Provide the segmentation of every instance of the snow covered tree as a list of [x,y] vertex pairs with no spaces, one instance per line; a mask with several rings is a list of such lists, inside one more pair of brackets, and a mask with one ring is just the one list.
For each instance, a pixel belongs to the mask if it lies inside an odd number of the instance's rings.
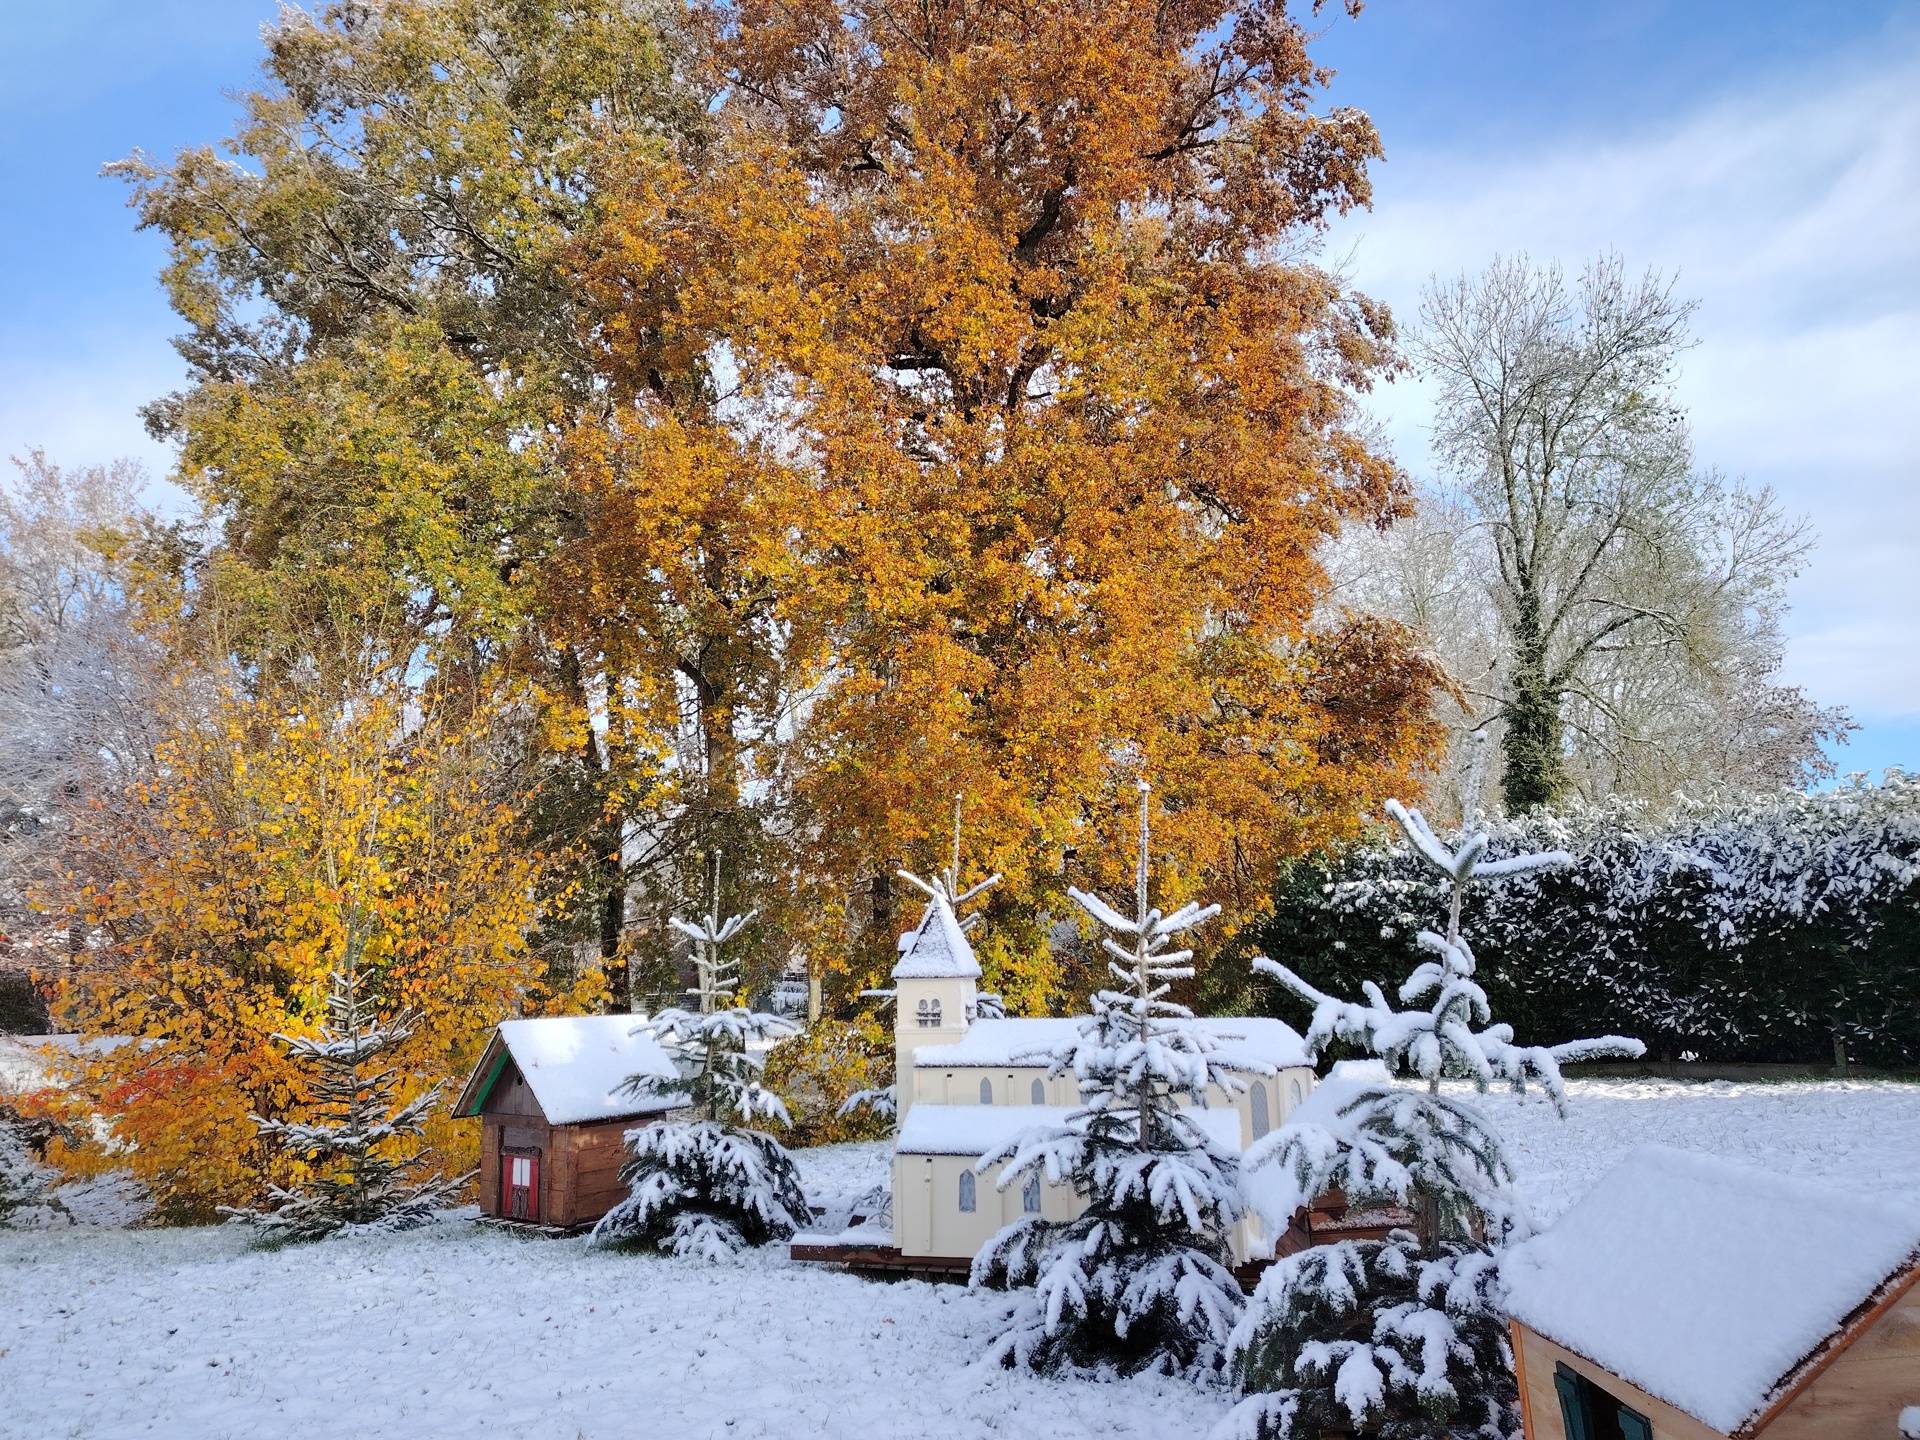
[[351,935],[344,968],[331,974],[327,1024],[318,1038],[279,1036],[295,1060],[312,1066],[316,1073],[312,1096],[315,1118],[296,1122],[253,1117],[261,1135],[298,1156],[313,1173],[312,1181],[290,1187],[268,1186],[274,1206],[266,1212],[220,1206],[220,1213],[252,1227],[264,1244],[314,1242],[345,1231],[400,1231],[430,1223],[472,1175],[451,1179],[426,1171],[430,1155],[425,1146],[396,1156],[396,1143],[419,1137],[442,1088],[437,1083],[395,1108],[401,1076],[397,1067],[379,1065],[378,1058],[409,1039],[418,1016],[405,1010],[380,1025],[362,993],[363,975],[358,965],[365,935]]
[[[1420,812],[1389,801],[1387,809],[1421,858],[1446,881],[1450,905],[1446,933],[1423,930],[1417,939],[1428,956],[1400,988],[1397,1011],[1374,981],[1363,984],[1364,1004],[1329,997],[1283,966],[1261,957],[1254,964],[1313,1005],[1308,1050],[1343,1040],[1428,1083],[1425,1092],[1365,1080],[1253,1145],[1244,1164],[1278,1166],[1284,1182],[1262,1207],[1269,1226],[1283,1226],[1298,1208],[1337,1187],[1352,1208],[1395,1207],[1411,1212],[1413,1225],[1376,1242],[1342,1242],[1297,1253],[1270,1267],[1231,1339],[1232,1362],[1249,1395],[1218,1433],[1222,1440],[1316,1440],[1326,1432],[1378,1434],[1385,1440],[1511,1440],[1520,1433],[1512,1357],[1498,1300],[1492,1249],[1531,1229],[1499,1137],[1475,1107],[1440,1093],[1441,1078],[1470,1079],[1483,1092],[1497,1081],[1520,1093],[1536,1082],[1564,1115],[1563,1062],[1644,1053],[1639,1041],[1610,1036],[1547,1047],[1515,1045],[1511,1026],[1494,1023],[1459,921],[1466,892],[1474,880],[1521,875],[1569,863],[1560,851],[1487,860],[1488,836],[1469,821],[1460,845],[1450,849],[1435,836]],[[1476,765],[1468,802],[1478,794],[1481,766]]]
[[724,1260],[742,1248],[788,1237],[808,1218],[807,1199],[792,1161],[776,1139],[751,1125],[757,1118],[785,1126],[791,1122],[784,1102],[762,1084],[763,1059],[749,1050],[750,1041],[791,1037],[799,1028],[785,1018],[737,1004],[738,966],[724,961],[721,950],[758,912],[719,919],[717,873],[707,918],[697,925],[675,917],[671,924],[695,943],[698,1010],[667,1009],[642,1026],[673,1054],[680,1074],[672,1079],[640,1074],[625,1083],[628,1094],[685,1096],[694,1117],[690,1122],[658,1121],[627,1133],[631,1157],[620,1174],[632,1192],[596,1224],[594,1244]]
[[1191,1024],[1192,1012],[1165,999],[1171,981],[1191,977],[1190,950],[1168,951],[1171,938],[1218,915],[1219,907],[1189,903],[1167,914],[1149,906],[1149,791],[1142,781],[1134,917],[1123,916],[1096,896],[1071,888],[1069,895],[1110,934],[1102,938],[1111,973],[1126,988],[1099,991],[1077,1041],[1053,1054],[1052,1074],[1074,1074],[1083,1106],[1061,1126],[1031,1128],[979,1162],[980,1170],[1004,1160],[1000,1188],[1033,1179],[1070,1180],[1087,1208],[1069,1223],[1028,1216],[1000,1231],[974,1259],[972,1284],[1033,1288],[1019,1300],[992,1353],[1007,1367],[1207,1370],[1218,1368],[1244,1301],[1228,1263],[1228,1233],[1244,1212],[1235,1157],[1216,1146],[1190,1107],[1204,1107],[1209,1084],[1231,1092],[1242,1084],[1210,1057],[1214,1042]]
[[43,1208],[54,1214],[66,1215],[66,1208],[52,1193],[56,1173],[41,1163],[38,1150],[52,1129],[47,1122],[22,1119],[10,1106],[0,1104],[0,1229],[9,1226],[20,1212]]

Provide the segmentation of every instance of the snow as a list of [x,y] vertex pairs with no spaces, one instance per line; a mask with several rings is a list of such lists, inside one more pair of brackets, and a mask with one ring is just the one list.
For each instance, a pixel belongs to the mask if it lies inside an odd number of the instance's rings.
[[279,1436],[459,1440],[477,1433],[558,1440],[646,1435],[651,1440],[770,1436],[978,1440],[1012,1435],[1143,1440],[1202,1432],[1226,1410],[1224,1400],[1179,1381],[1067,1382],[1014,1375],[978,1361],[999,1324],[1004,1297],[917,1282],[882,1284],[787,1260],[780,1244],[728,1265],[588,1251],[584,1240],[527,1240],[466,1225],[377,1241],[346,1240],[270,1254],[249,1251],[232,1231],[0,1234],[0,1282],[11,1311],[0,1323],[0,1436],[143,1435],[168,1440]]
[[[979,1156],[999,1148],[1027,1129],[1065,1126],[1071,1117],[1085,1112],[1079,1107],[920,1104],[911,1109],[902,1123],[897,1143],[900,1154]],[[1217,1147],[1233,1155],[1240,1151],[1240,1122],[1236,1111],[1222,1109],[1188,1109]]]
[[1763,1406],[1773,1388],[1879,1286],[1920,1252],[1920,1209],[1706,1156],[1651,1144],[1634,1150],[1548,1231],[1520,1245],[1501,1262],[1512,1316],[1722,1432],[1731,1432]]
[[[683,1102],[674,1097],[639,1098],[616,1091],[630,1076],[643,1073],[673,1078],[676,1069],[661,1047],[641,1030],[645,1023],[640,1017],[625,1015],[552,1017],[504,1021],[499,1027],[500,1036],[551,1124],[571,1124],[667,1110]],[[491,1066],[491,1046],[481,1069]]]
[[918,926],[899,938],[900,957],[892,973],[893,979],[980,978],[983,973],[954,913],[944,896],[936,894],[928,905]]
[[1376,1059],[1337,1062],[1326,1076],[1319,1081],[1303,1103],[1290,1114],[1286,1123],[1290,1125],[1314,1124],[1331,1125],[1339,1120],[1341,1110],[1360,1095],[1378,1090],[1391,1084],[1391,1077],[1384,1062]]
[[920,1104],[913,1107],[902,1121],[897,1139],[899,1154],[979,1156],[1004,1144],[1026,1128],[1063,1126],[1076,1109],[1066,1107]]
[[[1225,1394],[1167,1378],[1100,1383],[1036,1378],[977,1363],[1004,1322],[1006,1297],[914,1282],[884,1284],[788,1261],[782,1245],[722,1267],[664,1258],[588,1253],[583,1240],[529,1240],[473,1226],[449,1226],[385,1240],[346,1240],[277,1254],[246,1251],[243,1235],[223,1229],[115,1232],[82,1229],[0,1233],[0,1437],[143,1434],[166,1440],[276,1435],[461,1440],[476,1432],[565,1440],[645,1434],[652,1440],[763,1435],[879,1440],[895,1437],[1165,1440],[1208,1433],[1229,1411]],[[1470,1085],[1444,1082],[1443,1092],[1479,1105],[1508,1139],[1523,1194],[1544,1222],[1562,1213],[1633,1147],[1648,1140],[1721,1155],[1875,1196],[1920,1195],[1920,1086],[1883,1082],[1753,1084],[1572,1079],[1565,1123],[1541,1096],[1475,1095]],[[887,1176],[890,1144],[876,1142],[793,1152],[814,1205],[840,1208]],[[1032,1120],[1030,1107],[933,1107],[990,1110]]]
[[1902,1440],[1920,1440],[1920,1406],[1909,1406],[1902,1410],[1899,1417],[1899,1434]]
[[[1053,1052],[1076,1045],[1088,1017],[983,1019],[973,1022],[962,1040],[948,1045],[920,1047],[914,1054],[917,1068],[990,1068],[1049,1066]],[[1301,1036],[1281,1020],[1263,1017],[1233,1017],[1183,1021],[1216,1042],[1212,1058],[1227,1066],[1257,1070],[1309,1065]]]

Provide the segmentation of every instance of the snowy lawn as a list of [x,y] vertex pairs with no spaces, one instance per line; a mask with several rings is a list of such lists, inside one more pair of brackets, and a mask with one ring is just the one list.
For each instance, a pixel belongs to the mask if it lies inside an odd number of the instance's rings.
[[[92,1229],[0,1232],[0,1434],[9,1437],[225,1436],[462,1437],[477,1433],[535,1437],[939,1437],[1199,1437],[1225,1412],[1227,1398],[1178,1381],[1052,1382],[977,1366],[1004,1302],[952,1286],[871,1282],[786,1262],[778,1250],[730,1267],[588,1252],[581,1241],[525,1240],[459,1223],[422,1234],[259,1254],[234,1230],[128,1232]],[[1562,1126],[1542,1101],[1489,1097],[1488,1106],[1510,1140],[1526,1192],[1545,1219],[1557,1214],[1632,1145],[1655,1140],[1876,1193],[1920,1193],[1920,1085],[1575,1081],[1573,1118]],[[885,1176],[885,1147],[866,1144],[798,1154],[814,1202],[839,1204]]]

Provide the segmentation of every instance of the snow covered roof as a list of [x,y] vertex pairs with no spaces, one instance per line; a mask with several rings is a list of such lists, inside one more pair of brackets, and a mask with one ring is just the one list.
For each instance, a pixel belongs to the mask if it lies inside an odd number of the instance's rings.
[[[973,1022],[960,1042],[941,1046],[924,1046],[915,1051],[914,1064],[920,1068],[985,1068],[1032,1067],[1048,1064],[1051,1052],[1075,1043],[1086,1017],[981,1019]],[[1219,1057],[1228,1066],[1283,1068],[1310,1065],[1302,1038],[1281,1020],[1262,1017],[1196,1019],[1195,1026],[1215,1040]]]
[[502,1022],[457,1101],[453,1113],[463,1116],[477,1115],[509,1055],[528,1084],[549,1124],[571,1124],[662,1111],[682,1102],[669,1098],[639,1099],[616,1090],[633,1074],[650,1074],[671,1077],[677,1073],[671,1060],[650,1036],[636,1032],[644,1020],[632,1015],[527,1018]]
[[[1063,1125],[1080,1107],[946,1104],[920,1102],[911,1107],[901,1123],[895,1150],[903,1154],[978,1156],[998,1147],[1029,1127]],[[1240,1149],[1240,1121],[1236,1111],[1227,1107],[1186,1111],[1196,1119],[1218,1147],[1237,1155]]]
[[1287,1125],[1309,1124],[1330,1125],[1339,1119],[1340,1111],[1361,1093],[1392,1085],[1392,1077],[1383,1061],[1372,1059],[1336,1062],[1326,1077],[1320,1080],[1306,1100],[1287,1117]]
[[1633,1151],[1552,1227],[1511,1250],[1500,1267],[1510,1314],[1528,1326],[1724,1433],[1733,1431],[1763,1408],[1784,1380],[1889,1278],[1920,1254],[1920,1210],[1668,1147],[1644,1146]]
[[952,909],[943,896],[936,896],[927,906],[919,925],[901,936],[898,943],[899,960],[892,972],[893,978],[979,978],[983,973]]

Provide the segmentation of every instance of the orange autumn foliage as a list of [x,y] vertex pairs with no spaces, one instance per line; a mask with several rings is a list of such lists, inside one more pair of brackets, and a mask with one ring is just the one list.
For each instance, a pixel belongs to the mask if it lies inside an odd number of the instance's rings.
[[1344,834],[1436,750],[1426,699],[1443,678],[1392,626],[1317,620],[1326,585],[1314,550],[1346,520],[1387,518],[1404,503],[1401,476],[1359,433],[1351,395],[1395,365],[1386,313],[1298,256],[1327,214],[1365,202],[1378,138],[1363,114],[1312,109],[1321,73],[1283,0],[947,2],[742,0],[703,12],[717,110],[711,134],[672,157],[613,155],[603,178],[605,222],[573,247],[616,405],[575,430],[584,533],[555,562],[562,626],[609,669],[610,691],[684,703],[646,675],[689,679],[708,743],[706,804],[725,811],[748,775],[785,848],[762,858],[797,944],[865,981],[888,962],[887,943],[848,947],[846,898],[902,860],[923,865],[944,848],[953,794],[965,792],[969,862],[1007,875],[991,898],[982,961],[1019,1009],[1065,1004],[1071,991],[1042,933],[1067,884],[1112,884],[1126,868],[1132,778],[1154,780],[1164,905],[1203,893],[1242,917],[1262,905],[1281,859]]
[[[403,1098],[463,1075],[497,1019],[547,998],[592,1008],[597,993],[544,997],[526,938],[538,912],[536,863],[521,851],[514,814],[491,793],[486,726],[446,722],[424,696],[369,692],[332,706],[283,690],[252,699],[191,672],[171,690],[167,731],[149,777],[93,811],[79,842],[94,880],[81,894],[85,921],[99,937],[57,999],[67,1025],[110,1044],[84,1052],[72,1078],[75,1096],[108,1122],[109,1140],[56,1144],[54,1158],[74,1171],[129,1167],[168,1221],[207,1221],[216,1206],[259,1203],[267,1185],[304,1179],[296,1159],[260,1142],[250,1117],[304,1118],[310,1077],[291,1062],[276,1035],[315,1035],[324,1021],[328,973],[342,963],[348,918],[358,913],[369,934],[361,965],[373,978],[382,1014],[410,1006],[424,1018],[399,1057],[409,1077]],[[450,1175],[470,1169],[476,1138],[441,1109],[427,1127],[436,1162]]]

